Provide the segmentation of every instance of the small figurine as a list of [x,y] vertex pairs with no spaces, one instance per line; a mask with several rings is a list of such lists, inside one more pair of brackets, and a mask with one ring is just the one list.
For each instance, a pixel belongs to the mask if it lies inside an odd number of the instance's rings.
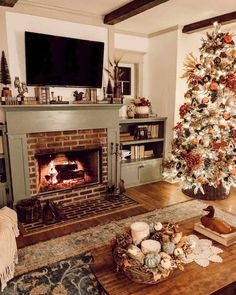
[[83,92],[79,92],[76,90],[75,92],[74,90],[73,96],[75,97],[75,101],[81,101],[83,97],[84,92],[83,94]]
[[213,206],[209,206],[205,209],[202,210],[209,212],[208,214],[202,217],[201,216],[201,221],[202,225],[220,234],[228,234],[236,231],[236,228],[233,228],[232,226],[222,219],[217,217],[214,217],[215,210]]
[[21,102],[24,101],[25,93],[28,93],[28,89],[26,83],[24,82],[21,83],[19,77],[15,77],[14,83],[14,87],[18,89],[17,101]]

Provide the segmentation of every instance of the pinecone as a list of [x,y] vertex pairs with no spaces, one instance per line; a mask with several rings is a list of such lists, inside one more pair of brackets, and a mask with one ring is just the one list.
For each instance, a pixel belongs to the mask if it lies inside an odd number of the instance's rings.
[[124,249],[128,248],[128,246],[132,244],[132,238],[130,234],[125,232],[124,233],[118,234],[116,235],[116,239],[118,246]]
[[161,243],[162,243],[163,239],[163,234],[160,232],[155,232],[151,237],[150,239],[158,241]]

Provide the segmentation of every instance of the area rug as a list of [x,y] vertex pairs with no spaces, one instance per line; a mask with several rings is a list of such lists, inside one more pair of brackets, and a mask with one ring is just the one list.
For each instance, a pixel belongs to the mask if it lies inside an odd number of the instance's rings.
[[196,200],[191,200],[183,202],[161,209],[157,209],[153,211],[135,216],[101,225],[54,239],[38,243],[34,245],[25,247],[18,250],[19,263],[16,268],[16,275],[18,275],[56,262],[79,254],[91,250],[96,247],[103,245],[113,239],[116,233],[122,232],[123,228],[135,221],[144,221],[149,223],[159,221],[169,221],[178,222],[201,215],[202,209],[206,207],[206,205],[200,201]]
[[[157,209],[153,211],[95,227],[51,240],[43,242],[23,248],[18,250],[19,262],[16,268],[15,278],[9,282],[8,286],[4,291],[3,295],[40,295],[65,295],[76,294],[87,295],[106,294],[101,288],[90,268],[94,260],[88,252],[88,251],[108,243],[114,238],[115,234],[121,232],[123,228],[135,221],[144,221],[150,223],[159,221],[163,222],[166,221],[179,222],[202,215],[202,209],[207,207],[202,201],[194,200],[189,200],[161,209]],[[229,219],[236,216],[225,212],[216,208],[216,213],[224,218],[224,213]]]
[[52,264],[30,272],[26,274],[15,277],[4,290],[2,294],[7,295],[74,295],[78,294],[83,295],[105,295],[107,294],[102,288],[94,276],[91,268],[93,264],[93,258],[90,253],[84,253]]
[[66,218],[65,220],[51,224],[47,225],[43,223],[42,219],[39,219],[39,221],[28,223],[19,223],[19,228],[22,236],[28,236],[51,230],[73,224],[80,224],[80,223],[93,218],[98,218],[105,215],[114,214],[119,212],[121,217],[123,213],[128,213],[124,216],[130,216],[143,213],[148,211],[143,206],[143,205],[125,195],[121,195],[119,198],[115,198],[112,201],[105,198],[96,198],[87,200],[80,202],[65,205],[63,208],[63,212]]

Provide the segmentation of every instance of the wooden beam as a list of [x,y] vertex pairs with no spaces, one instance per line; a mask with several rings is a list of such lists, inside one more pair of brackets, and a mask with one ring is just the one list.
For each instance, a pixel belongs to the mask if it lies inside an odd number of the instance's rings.
[[190,24],[184,26],[182,30],[183,33],[191,33],[198,30],[203,29],[205,28],[213,25],[213,23],[217,21],[219,23],[223,24],[233,22],[236,20],[236,11],[229,13],[222,15],[221,15],[207,19],[197,22]]
[[134,0],[104,16],[104,24],[113,25],[125,20],[129,18],[145,11],[163,3],[168,1],[170,0]]
[[19,0],[0,0],[0,6],[3,6],[14,7],[14,6],[17,2]]

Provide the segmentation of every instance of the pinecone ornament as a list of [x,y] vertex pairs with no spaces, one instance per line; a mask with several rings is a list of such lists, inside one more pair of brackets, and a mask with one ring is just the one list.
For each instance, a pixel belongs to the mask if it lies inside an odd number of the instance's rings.
[[162,232],[155,232],[151,237],[150,239],[153,240],[155,240],[161,243],[162,243],[163,239],[163,235]]
[[116,235],[117,246],[118,245],[120,247],[124,249],[128,248],[128,246],[132,244],[132,238],[130,234],[126,232],[119,234]]

